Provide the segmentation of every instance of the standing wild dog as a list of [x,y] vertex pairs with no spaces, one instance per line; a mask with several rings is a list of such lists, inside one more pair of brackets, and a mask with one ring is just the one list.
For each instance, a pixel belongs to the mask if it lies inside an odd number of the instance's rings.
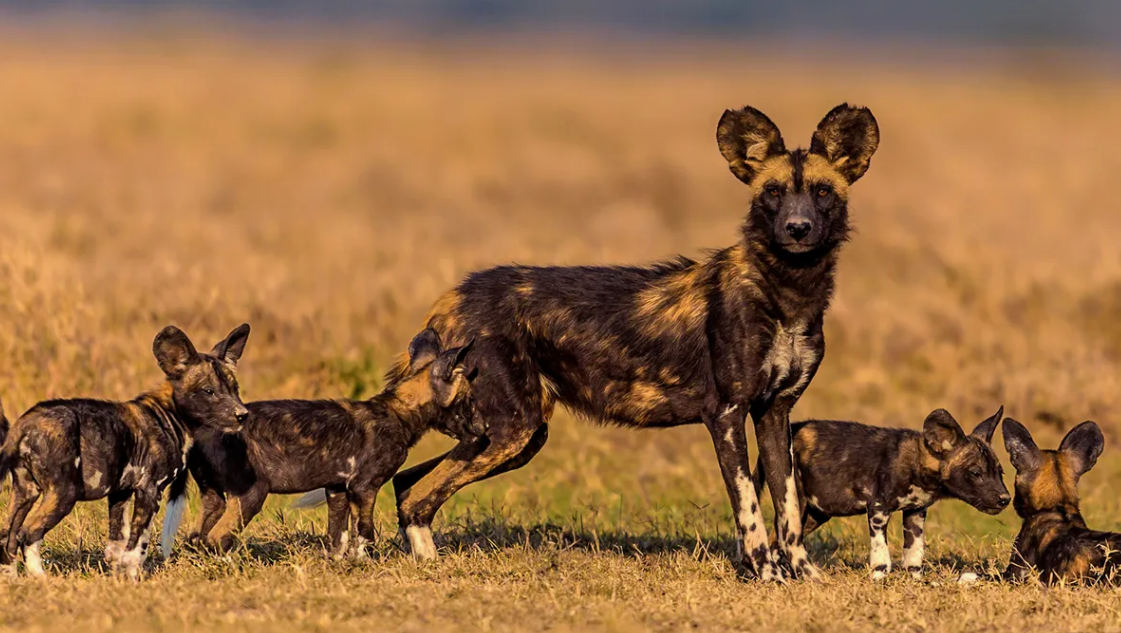
[[[269,493],[291,494],[325,488],[329,510],[328,536],[332,553],[342,557],[348,548],[351,518],[356,522],[355,555],[365,556],[365,545],[375,539],[374,506],[378,491],[406,460],[408,452],[431,427],[458,439],[480,436],[483,430],[471,428],[469,381],[475,377],[465,372],[463,364],[472,343],[444,351],[436,331],[427,329],[416,336],[410,345],[407,371],[400,379],[369,400],[281,400],[248,403],[249,416],[241,433],[229,436],[212,432],[201,435],[189,453],[188,465],[202,495],[202,513],[195,537],[224,551],[232,545],[235,532],[245,526],[260,510]],[[169,513],[164,526],[164,549],[168,551],[179,520]],[[177,485],[170,496],[181,497],[183,486]]]
[[1063,439],[1058,450],[1039,450],[1027,428],[1011,418],[1002,427],[1005,444],[1016,472],[1014,509],[1024,522],[1015,541],[1005,578],[1014,581],[1024,580],[1034,569],[1039,572],[1044,582],[1118,582],[1121,566],[1121,534],[1090,530],[1080,514],[1077,487],[1080,477],[1094,466],[1104,447],[1104,440],[1100,429],[1093,421],[1086,421],[1071,430]]
[[[505,266],[474,273],[436,302],[426,321],[449,344],[477,340],[471,364],[482,371],[473,388],[477,414],[487,425],[486,437],[462,441],[446,454],[399,473],[394,479],[400,525],[415,556],[436,557],[429,524],[442,504],[464,485],[524,466],[546,444],[548,421],[557,402],[590,419],[638,428],[658,428],[703,422],[711,435],[735,516],[740,554],[750,571],[764,579],[781,579],[784,573],[774,564],[752,480],[744,423],[750,412],[760,441],[764,469],[777,509],[775,527],[795,576],[817,576],[803,548],[800,513],[791,462],[789,414],[816,371],[825,350],[821,323],[833,292],[838,250],[849,234],[847,202],[851,185],[865,173],[880,139],[877,123],[869,110],[844,104],[828,112],[813,135],[809,150],[788,151],[777,127],[764,114],[750,107],[724,112],[717,129],[717,143],[732,172],[749,187],[751,202],[739,242],[698,262],[683,258],[648,267],[545,267]],[[407,376],[403,361],[398,374]]]
[[[1002,468],[990,444],[1003,412],[1002,406],[993,416],[980,423],[968,436],[948,411],[939,408],[926,418],[922,432],[878,427],[843,421],[808,421],[792,425],[797,484],[803,504],[803,534],[807,534],[834,517],[867,514],[870,536],[870,564],[873,580],[885,577],[892,569],[885,531],[892,512],[902,512],[904,536],[903,565],[916,578],[921,578],[924,549],[924,524],[928,508],[942,498],[957,498],[986,513],[997,514],[1007,506],[1011,498],[1004,484]],[[755,482],[757,494],[765,483],[756,468]]]
[[[158,510],[163,489],[177,478],[186,478],[186,457],[194,434],[204,427],[233,432],[239,429],[249,412],[240,400],[235,370],[251,329],[244,323],[206,354],[199,354],[185,333],[171,325],[160,332],[153,342],[153,352],[167,380],[155,389],[125,403],[88,399],[54,400],[37,403],[14,423],[0,453],[0,478],[11,471],[13,494],[10,517],[0,558],[8,573],[15,574],[14,558],[22,548],[27,571],[33,575],[45,575],[39,550],[43,537],[65,517],[77,502],[109,498],[109,542],[104,553],[108,563],[137,580],[147,553],[151,520]],[[131,496],[135,501],[130,525],[124,525],[125,506]]]

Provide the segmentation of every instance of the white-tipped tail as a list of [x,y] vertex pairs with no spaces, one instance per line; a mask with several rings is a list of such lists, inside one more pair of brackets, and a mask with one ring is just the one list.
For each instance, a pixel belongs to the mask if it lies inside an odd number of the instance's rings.
[[186,494],[177,498],[171,499],[168,504],[165,512],[161,536],[161,551],[165,559],[169,558],[173,549],[176,534],[182,521],[186,505]]
[[290,507],[297,509],[307,509],[316,507],[326,503],[326,490],[321,488],[307,493],[303,495],[298,499],[292,503]]

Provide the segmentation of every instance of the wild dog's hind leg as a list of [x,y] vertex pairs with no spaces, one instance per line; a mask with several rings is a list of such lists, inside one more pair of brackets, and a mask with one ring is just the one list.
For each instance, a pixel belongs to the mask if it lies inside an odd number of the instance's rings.
[[789,412],[793,404],[793,398],[785,398],[774,401],[770,406],[762,405],[752,411],[764,472],[775,508],[775,527],[777,540],[796,578],[818,578],[821,574],[809,560],[803,543],[802,510],[794,474],[791,431],[789,421]]
[[130,534],[129,528],[125,521],[125,515],[128,502],[132,495],[131,490],[113,492],[108,495],[109,521],[108,540],[104,552],[105,561],[112,567],[116,566],[125,550],[126,542]]
[[224,492],[204,484],[199,484],[201,508],[199,520],[196,531],[188,537],[192,540],[201,539],[204,543],[208,536],[225,512],[227,503]]
[[266,486],[259,484],[240,495],[233,496],[227,504],[225,512],[206,538],[207,543],[223,552],[227,551],[232,548],[234,541],[234,535],[250,522],[262,508],[268,494]]
[[904,511],[902,520],[904,535],[903,566],[915,579],[921,579],[923,571],[923,563],[925,546],[924,529],[926,510]]
[[12,472],[12,494],[8,524],[4,540],[0,549],[0,573],[6,576],[14,577],[16,573],[15,559],[18,555],[19,545],[18,537],[28,515],[35,503],[39,499],[41,491],[38,485],[32,480],[28,471],[18,465]]
[[764,520],[751,477],[745,426],[747,413],[734,406],[725,406],[718,415],[706,418],[705,422],[713,441],[722,475],[729,495],[737,530],[737,555],[743,563],[757,578],[767,581],[783,581],[783,574],[774,561],[768,544]]
[[40,502],[27,517],[26,524],[19,530],[18,543],[24,548],[25,562],[28,573],[34,576],[41,576],[45,575],[40,552],[41,543],[44,536],[68,515],[76,503],[77,491],[74,486],[63,486],[56,488],[52,486],[44,489]]

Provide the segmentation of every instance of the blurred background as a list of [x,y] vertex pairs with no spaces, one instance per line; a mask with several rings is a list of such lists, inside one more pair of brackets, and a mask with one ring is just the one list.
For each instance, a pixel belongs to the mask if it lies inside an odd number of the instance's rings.
[[[1103,424],[1114,456],[1121,426],[1121,199],[1116,188],[1121,167],[1121,3],[1109,0],[898,3],[863,0],[828,2],[449,0],[245,2],[0,2],[0,392],[11,415],[48,396],[131,397],[160,378],[149,348],[157,329],[174,322],[207,347],[244,320],[254,328],[240,371],[245,398],[367,396],[377,391],[389,359],[404,349],[432,302],[470,270],[498,264],[642,263],[734,244],[748,199],[715,147],[715,125],[724,109],[751,104],[775,119],[790,146],[805,145],[821,116],[840,101],[870,106],[881,124],[882,143],[869,172],[852,190],[855,237],[844,249],[836,299],[826,322],[829,355],[795,414],[916,427],[933,407],[947,407],[969,428],[1002,404],[1047,443],[1084,418]],[[694,519],[719,532],[728,529],[727,504],[708,437],[701,427],[642,433],[595,428],[559,413],[548,446],[530,468],[465,490],[445,520],[500,506],[529,517],[657,521],[671,531]],[[1120,469],[1110,461],[1085,479],[1084,494],[1102,493],[1090,516],[1116,523],[1117,500],[1105,488]],[[1016,521],[961,513],[962,520],[1009,533]],[[449,445],[433,436],[417,451],[417,459]]]

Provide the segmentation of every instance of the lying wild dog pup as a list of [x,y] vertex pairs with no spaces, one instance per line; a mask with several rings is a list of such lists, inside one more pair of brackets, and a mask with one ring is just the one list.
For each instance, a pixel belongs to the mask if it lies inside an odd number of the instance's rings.
[[[328,534],[332,555],[342,556],[347,552],[352,509],[357,526],[355,554],[365,555],[365,544],[375,539],[374,504],[379,490],[406,460],[408,452],[431,427],[457,438],[481,434],[480,430],[470,428],[472,415],[454,409],[470,409],[469,380],[475,377],[466,375],[462,364],[472,344],[444,351],[435,330],[426,329],[415,337],[409,347],[408,377],[368,400],[280,400],[249,403],[250,416],[242,433],[235,436],[212,434],[200,438],[189,453],[189,469],[202,495],[202,513],[197,532],[192,536],[224,551],[232,545],[235,532],[245,526],[260,510],[269,493],[301,493],[325,488],[329,512]],[[165,518],[165,549],[169,547],[178,525]],[[183,494],[179,488],[172,496]]]
[[1004,575],[1007,580],[1021,581],[1036,569],[1045,583],[1066,582],[1117,583],[1121,553],[1121,534],[1090,530],[1080,514],[1077,487],[1080,477],[1091,469],[1103,450],[1104,442],[1102,432],[1094,422],[1086,421],[1071,430],[1063,439],[1058,450],[1039,450],[1027,428],[1010,418],[1002,428],[1005,444],[1016,472],[1014,509],[1024,522],[1015,541],[1009,565]]
[[[88,399],[54,400],[37,403],[14,423],[0,453],[0,478],[11,472],[13,495],[9,521],[0,558],[7,573],[15,575],[14,558],[22,548],[27,572],[37,576],[45,575],[39,550],[43,537],[70,513],[76,502],[109,498],[109,541],[104,556],[114,570],[123,570],[130,579],[138,579],[147,553],[151,519],[158,510],[163,490],[174,480],[186,478],[186,456],[194,435],[204,428],[230,432],[238,430],[249,412],[240,399],[235,370],[251,329],[245,323],[234,330],[208,354],[199,354],[184,332],[170,325],[154,339],[153,352],[167,379],[162,385],[125,403]],[[134,506],[130,525],[124,525],[125,504],[133,496]]]
[[[997,514],[1009,504],[1010,497],[1002,479],[1002,469],[990,443],[1003,412],[1003,406],[993,416],[980,423],[968,437],[948,411],[939,408],[927,417],[922,431],[876,427],[843,421],[807,421],[792,425],[797,484],[803,508],[804,532],[809,533],[833,517],[867,514],[871,540],[870,563],[873,579],[881,579],[892,570],[885,530],[891,514],[898,511],[903,513],[904,543],[903,565],[916,578],[921,578],[924,549],[924,525],[927,509],[942,498],[957,498],[988,514]],[[757,469],[754,478],[757,491],[761,491],[764,482]]]

